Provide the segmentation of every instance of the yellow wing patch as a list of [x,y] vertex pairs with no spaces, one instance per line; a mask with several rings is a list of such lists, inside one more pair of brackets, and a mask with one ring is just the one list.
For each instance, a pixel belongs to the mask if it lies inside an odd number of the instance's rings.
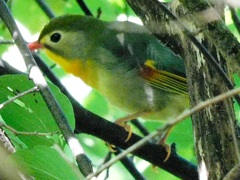
[[156,64],[155,61],[149,60],[148,59],[140,71],[140,76],[141,76],[152,86],[160,89],[166,91],[178,94],[184,95],[188,95],[188,89],[186,79],[177,75],[171,73],[166,71],[161,70],[157,70],[154,65]]
[[154,69],[156,69],[155,65],[157,64],[156,61],[152,60],[148,60],[143,64]]

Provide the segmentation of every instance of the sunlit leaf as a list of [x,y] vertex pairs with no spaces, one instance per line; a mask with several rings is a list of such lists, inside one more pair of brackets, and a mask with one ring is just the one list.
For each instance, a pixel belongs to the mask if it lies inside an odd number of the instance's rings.
[[32,149],[26,149],[17,151],[16,153],[12,155],[12,156],[15,160],[18,167],[23,168],[28,174],[26,175],[35,178],[33,179],[40,180],[54,180],[52,179],[61,180],[67,179],[76,180],[83,179],[83,177],[80,173],[76,166],[72,163],[71,163],[66,159],[56,150],[55,149],[43,146],[36,146]]
[[[14,128],[19,131],[31,132],[52,133],[50,132],[60,131],[40,94],[41,93],[36,92],[24,96],[7,105],[2,109],[0,111],[1,116],[6,123],[10,126]],[[23,75],[6,75],[0,77],[0,92],[1,90],[0,98],[0,102],[4,102],[9,99],[10,99],[19,93],[27,90],[34,87],[33,82],[29,80],[27,76]],[[67,116],[67,117],[73,130],[74,125],[74,121],[73,112],[71,105],[68,99],[64,95],[60,93],[59,89],[50,84],[51,88]],[[35,145],[43,144],[51,146],[55,141],[51,137],[43,136],[19,136],[19,139],[24,142],[27,146],[31,147]]]

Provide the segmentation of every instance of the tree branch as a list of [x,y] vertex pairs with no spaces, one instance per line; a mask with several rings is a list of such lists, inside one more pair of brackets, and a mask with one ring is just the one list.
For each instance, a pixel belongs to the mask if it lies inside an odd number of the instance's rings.
[[22,72],[14,68],[5,61],[0,58],[0,75],[7,74],[22,74]]
[[0,128],[0,144],[2,144],[5,149],[10,153],[12,153],[16,152],[16,150],[12,143],[9,139],[6,134],[2,128]]

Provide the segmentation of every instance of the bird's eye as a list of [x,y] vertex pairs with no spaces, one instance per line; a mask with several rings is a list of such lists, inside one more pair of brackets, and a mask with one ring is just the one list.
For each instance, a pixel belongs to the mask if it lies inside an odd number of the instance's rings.
[[61,38],[61,34],[59,33],[53,33],[50,38],[51,41],[55,43],[57,43]]

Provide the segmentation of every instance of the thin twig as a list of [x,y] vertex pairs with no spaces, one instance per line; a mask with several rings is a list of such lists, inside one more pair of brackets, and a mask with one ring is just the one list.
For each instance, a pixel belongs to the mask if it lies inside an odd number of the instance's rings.
[[85,15],[89,16],[93,16],[93,15],[83,0],[77,0],[77,2],[82,10],[84,11]]
[[[111,153],[110,150],[104,159],[103,163],[99,166],[100,168],[102,164],[104,164],[110,160],[112,155],[112,151]],[[110,168],[106,169],[106,174],[104,178],[104,180],[107,180],[109,177],[109,169]]]
[[23,72],[19,70],[18,70],[10,65],[10,64],[1,58],[0,59],[0,75],[7,74],[23,74]]
[[15,43],[13,40],[0,40],[0,45],[11,45]]
[[51,136],[60,132],[57,131],[49,133],[32,132],[24,132],[18,131],[10,126],[2,122],[0,122],[0,127],[4,127],[10,131],[15,135],[17,136],[20,135],[35,136]]
[[237,30],[240,35],[240,22],[239,18],[235,9],[231,7],[229,7],[231,13],[232,19]]
[[86,179],[89,180],[94,177],[99,175],[102,171],[108,168],[121,159],[126,156],[130,153],[137,149],[139,147],[143,145],[149,140],[155,137],[160,134],[160,131],[156,131],[152,133],[142,139],[133,145],[128,148],[120,154],[118,155],[114,158],[109,161],[101,166],[95,173],[89,175]]
[[[188,117],[197,112],[211,105],[219,102],[227,98],[229,98],[236,95],[240,93],[240,88],[236,88],[238,89],[234,89],[222,94],[208,100],[202,102],[197,105],[191,109],[186,110],[181,114],[173,120],[168,123],[161,128],[145,137],[133,145],[131,146],[120,154],[103,165],[94,173],[89,175],[86,179],[89,180],[94,177],[99,175],[102,171],[109,167],[120,159],[124,157],[128,154],[134,151],[145,144],[147,142],[157,136],[162,134],[168,129],[178,124],[184,120]],[[233,140],[236,141],[236,140],[237,139]]]
[[26,44],[8,8],[4,0],[0,0],[0,14],[1,18],[8,28],[12,36],[22,55],[25,63],[29,72],[29,76],[33,81],[39,89],[42,96],[51,113],[54,118],[56,123],[61,131],[73,154],[76,159],[76,161],[81,172],[86,176],[92,172],[93,172],[90,160],[86,156],[82,147],[72,130],[68,122],[66,117],[59,104],[56,100],[46,82],[44,78],[36,64],[33,58],[29,49],[28,49]]
[[36,2],[41,8],[50,19],[54,18],[55,16],[54,12],[49,8],[45,1],[46,0],[35,0]]
[[36,87],[38,86],[36,86],[32,88],[21,93],[20,93],[6,101],[1,104],[0,105],[0,111],[5,106],[10,103],[17,99],[19,99],[19,98],[31,93],[37,92],[40,90]]
[[97,14],[96,18],[99,19],[100,19],[100,17],[102,13],[102,11],[100,7],[97,9]]
[[131,123],[136,127],[137,127],[140,132],[145,136],[147,136],[149,133],[147,129],[137,120],[139,119],[133,119],[135,120],[131,120]]
[[[121,159],[120,160],[121,162],[124,166],[134,178],[134,179],[141,180],[146,180],[146,178],[139,172],[134,163],[132,159],[131,159],[127,156],[126,156]],[[123,152],[120,148],[116,148],[116,152],[113,153],[116,155],[116,156],[122,153]]]

